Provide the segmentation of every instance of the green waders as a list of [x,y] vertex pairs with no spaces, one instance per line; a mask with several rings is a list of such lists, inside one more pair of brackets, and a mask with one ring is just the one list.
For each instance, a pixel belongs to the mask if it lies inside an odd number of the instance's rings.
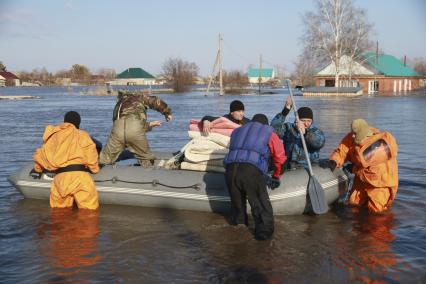
[[99,162],[102,164],[111,164],[115,162],[122,151],[126,148],[135,155],[141,166],[148,167],[153,165],[155,158],[151,151],[146,137],[146,133],[148,129],[146,121],[135,117],[136,116],[126,116],[114,121],[112,130],[106,145],[101,152]]

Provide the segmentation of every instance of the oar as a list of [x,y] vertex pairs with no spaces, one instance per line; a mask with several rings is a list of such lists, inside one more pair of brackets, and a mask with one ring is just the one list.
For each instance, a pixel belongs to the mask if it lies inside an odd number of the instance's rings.
[[[304,136],[300,129],[297,127],[299,131],[301,138],[306,159],[308,166],[309,172],[309,176],[308,191],[313,211],[317,214],[322,214],[328,212],[328,207],[325,196],[323,188],[314,175],[313,172],[305,140]],[[287,86],[289,90],[291,98],[296,119],[296,122],[299,122],[299,117],[297,111],[293,94],[291,87],[291,83],[290,80],[287,80]]]

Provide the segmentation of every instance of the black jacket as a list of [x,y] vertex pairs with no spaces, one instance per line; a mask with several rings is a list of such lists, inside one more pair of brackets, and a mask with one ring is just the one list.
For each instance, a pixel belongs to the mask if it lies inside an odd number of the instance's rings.
[[[251,121],[251,120],[245,117],[243,117],[243,120],[239,121],[234,119],[231,115],[232,114],[226,114],[222,116],[237,124],[243,125]],[[201,121],[204,122],[205,120],[210,121],[210,122],[215,120],[219,118],[219,117],[208,116],[204,116]]]

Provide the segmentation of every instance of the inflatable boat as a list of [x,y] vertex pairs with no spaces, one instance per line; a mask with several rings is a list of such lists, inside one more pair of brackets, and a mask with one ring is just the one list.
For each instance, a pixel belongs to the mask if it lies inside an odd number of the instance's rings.
[[[228,213],[230,206],[230,200],[223,173],[164,169],[159,166],[160,158],[153,168],[146,168],[130,165],[113,165],[103,167],[99,173],[93,176],[99,196],[101,204],[108,204],[155,207],[223,213]],[[285,173],[281,180],[281,186],[273,190],[268,189],[268,191],[275,215],[293,215],[307,213],[312,211],[307,190],[309,178],[308,172],[302,167]],[[43,174],[40,179],[36,179],[29,175],[33,165],[32,163],[24,166],[9,177],[9,181],[27,198],[38,199],[49,199],[52,177]],[[328,169],[324,169],[314,165],[313,170],[316,177],[324,189],[326,200],[329,205],[338,199],[339,193],[346,191],[348,179],[344,173],[337,168],[333,173]],[[163,161],[167,158],[167,154],[156,153],[156,157],[162,157]]]

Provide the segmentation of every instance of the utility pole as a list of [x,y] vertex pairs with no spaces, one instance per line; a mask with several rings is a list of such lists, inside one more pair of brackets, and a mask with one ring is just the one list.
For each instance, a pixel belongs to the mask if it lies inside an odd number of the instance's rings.
[[219,80],[220,88],[219,95],[222,96],[223,96],[224,92],[223,91],[223,78],[222,61],[222,38],[220,33],[219,35]]
[[219,64],[219,82],[220,88],[219,93],[222,97],[223,93],[223,83],[222,64],[222,38],[220,33],[219,35],[219,46],[215,61],[212,72],[210,76],[209,82],[206,91],[205,96],[207,96],[209,92],[211,84],[213,80],[215,74],[216,68]]
[[262,56],[260,53],[259,62],[259,71],[258,86],[259,90],[258,91],[259,96],[261,94],[261,90],[262,74]]

